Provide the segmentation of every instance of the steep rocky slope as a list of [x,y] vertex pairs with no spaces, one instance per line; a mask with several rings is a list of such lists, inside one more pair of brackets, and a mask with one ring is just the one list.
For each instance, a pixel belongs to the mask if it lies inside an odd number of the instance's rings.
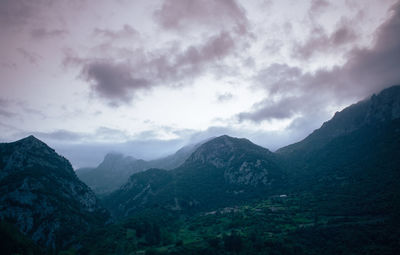
[[88,187],[77,178],[69,162],[45,144],[32,135],[16,142],[0,144],[0,219],[14,224],[21,231],[42,247],[55,248],[63,247],[68,244],[79,234],[91,228],[91,226],[103,223],[107,218],[107,213],[100,207],[94,194]]
[[300,142],[289,145],[278,150],[277,153],[283,156],[290,156],[292,160],[294,156],[306,155],[321,148],[337,137],[348,134],[368,125],[373,125],[378,123],[382,123],[394,120],[400,117],[400,85],[396,86],[393,86],[380,92],[378,95],[374,95],[369,98],[352,105],[339,112],[336,113],[332,119],[324,123],[321,128],[316,130]]

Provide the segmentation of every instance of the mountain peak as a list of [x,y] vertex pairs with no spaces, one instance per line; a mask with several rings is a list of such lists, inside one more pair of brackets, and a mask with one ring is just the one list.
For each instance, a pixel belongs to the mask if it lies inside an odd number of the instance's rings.
[[3,167],[4,174],[11,172],[21,171],[26,168],[35,167],[39,168],[39,166],[48,169],[52,169],[56,171],[62,171],[66,174],[73,176],[75,175],[70,162],[60,155],[46,144],[32,135],[29,136],[14,142],[1,144],[0,151],[4,155],[0,159],[0,168]]
[[123,165],[123,166],[127,167],[127,165],[135,161],[137,161],[138,160],[130,156],[126,156],[123,154],[121,153],[113,152],[106,154],[106,155],[103,160],[99,166],[99,167],[104,168],[109,168],[111,169],[118,165],[119,166]]
[[247,139],[241,138],[237,138],[231,137],[227,135],[222,135],[211,140],[203,144],[186,160],[185,164],[202,163],[200,164],[207,163],[214,165],[216,168],[223,167],[233,162],[237,157],[241,158],[247,155],[265,155],[269,156],[273,154],[268,150],[253,143]]
[[18,142],[30,142],[28,143],[35,142],[43,142],[37,138],[34,135],[30,135],[17,141]]
[[248,139],[244,138],[239,138],[233,137],[226,135],[221,135],[221,136],[214,138],[210,140],[203,144],[218,144],[230,147],[238,145],[240,143],[247,143],[252,144]]
[[[73,233],[89,229],[89,223],[97,221],[96,217],[103,217],[101,209],[93,192],[77,178],[68,160],[58,154],[44,143],[32,135],[15,142],[0,144],[0,181],[2,185],[0,191],[1,202],[0,207],[0,219],[8,219],[16,224],[21,232],[30,236],[35,242],[44,247],[54,248],[58,245],[62,246],[72,240]],[[60,234],[69,233],[68,239]]]
[[45,143],[34,136],[32,135],[30,135],[26,137],[19,140],[13,143],[20,145],[28,146],[29,148],[33,148],[32,147],[36,149],[41,147],[44,148],[50,148]]

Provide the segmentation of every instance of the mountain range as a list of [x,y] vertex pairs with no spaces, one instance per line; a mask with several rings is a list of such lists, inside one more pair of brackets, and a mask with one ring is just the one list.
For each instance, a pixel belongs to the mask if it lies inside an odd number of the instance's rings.
[[[334,117],[301,141],[272,152],[245,139],[222,136],[180,150],[176,154],[158,161],[145,161],[110,153],[97,168],[77,170],[76,174],[67,160],[39,140],[31,136],[13,143],[0,144],[0,220],[16,227],[21,235],[40,246],[59,251],[67,248],[78,254],[130,254],[134,252],[145,252],[149,254],[377,254],[395,254],[400,248],[398,241],[400,237],[400,136],[400,86],[393,86],[371,97],[337,112]],[[0,234],[9,238],[11,231],[1,230]],[[102,196],[100,203],[89,186]]]
[[100,165],[94,168],[80,168],[76,170],[77,176],[83,181],[98,195],[104,195],[116,190],[124,184],[132,174],[137,173],[152,168],[173,169],[181,165],[204,141],[196,144],[191,144],[183,147],[173,154],[163,158],[147,161],[140,159],[138,159],[118,153],[110,153],[106,155]]
[[196,211],[229,205],[235,202],[246,199],[259,193],[274,189],[282,184],[284,178],[284,174],[272,152],[254,144],[246,139],[240,139],[222,135],[203,144],[179,167],[169,171],[160,169],[151,169],[144,172],[132,175],[127,183],[119,189],[104,199],[105,203],[113,214],[126,216],[136,211],[144,208],[161,207],[177,211]]

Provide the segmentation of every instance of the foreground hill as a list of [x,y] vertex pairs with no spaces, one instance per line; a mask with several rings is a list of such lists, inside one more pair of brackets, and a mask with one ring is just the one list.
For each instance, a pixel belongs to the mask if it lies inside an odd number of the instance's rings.
[[90,229],[92,225],[102,224],[107,217],[107,213],[100,207],[94,194],[88,187],[77,178],[69,162],[45,144],[32,135],[16,142],[0,144],[0,219],[14,224],[20,231],[42,247],[56,249],[67,246],[78,235]]
[[108,208],[117,216],[127,216],[144,209],[157,207],[180,212],[195,212],[207,209],[235,204],[250,198],[254,198],[279,186],[283,183],[285,177],[283,171],[277,164],[274,155],[268,150],[252,143],[246,139],[240,139],[227,136],[222,136],[204,143],[188,158],[182,166],[172,170],[151,169],[144,172],[132,175],[127,183],[104,200]]
[[277,152],[282,164],[291,174],[289,189],[294,192],[310,192],[323,201],[319,204],[327,211],[334,209],[334,213],[385,214],[392,211],[400,202],[396,194],[400,194],[400,185],[397,181],[400,177],[400,86],[394,86],[381,92],[377,95],[373,95],[370,99],[362,101],[349,107],[338,113],[329,121],[302,141],[278,150]]

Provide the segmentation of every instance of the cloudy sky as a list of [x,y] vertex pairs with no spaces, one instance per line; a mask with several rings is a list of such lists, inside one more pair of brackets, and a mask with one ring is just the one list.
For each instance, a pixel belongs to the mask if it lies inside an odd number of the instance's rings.
[[70,159],[75,167],[98,164],[105,152],[118,151],[140,158],[151,159],[171,153],[183,145],[223,134],[248,138],[258,144],[273,150],[301,139],[332,117],[334,113],[387,87],[400,83],[400,1],[390,0],[278,0],[155,0],[149,1],[129,0],[103,1],[95,0],[0,0],[0,141],[8,142],[33,134]]

